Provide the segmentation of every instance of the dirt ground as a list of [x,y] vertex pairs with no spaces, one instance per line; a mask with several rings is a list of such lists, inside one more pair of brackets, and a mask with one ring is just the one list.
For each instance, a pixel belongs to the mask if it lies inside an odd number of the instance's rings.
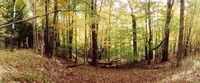
[[86,65],[82,65],[69,68],[68,69],[69,63],[62,63],[64,69],[60,69],[65,71],[59,72],[62,74],[58,74],[54,77],[58,77],[56,78],[60,80],[55,80],[56,82],[63,83],[63,82],[72,83],[77,82],[75,83],[80,83],[84,82],[89,83],[175,83],[180,82],[184,83],[193,82],[197,83],[200,82],[200,74],[199,69],[195,68],[192,63],[190,64],[183,62],[183,66],[178,68],[177,67],[169,66],[168,67],[169,62],[165,62],[167,63],[155,64],[152,66],[125,66],[117,68],[113,67],[113,68],[98,67],[94,67],[88,64]]

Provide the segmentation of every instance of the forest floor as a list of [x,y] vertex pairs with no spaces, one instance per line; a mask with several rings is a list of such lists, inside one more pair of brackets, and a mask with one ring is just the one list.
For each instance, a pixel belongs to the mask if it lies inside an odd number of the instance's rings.
[[3,82],[45,82],[68,83],[80,83],[84,82],[89,83],[114,83],[112,82],[121,83],[147,83],[151,82],[156,83],[164,83],[168,82],[177,83],[182,82],[184,83],[193,82],[197,83],[200,82],[200,57],[194,55],[184,59],[182,63],[183,63],[182,67],[176,68],[178,67],[174,67],[174,58],[170,58],[170,61],[168,62],[157,64],[153,64],[149,66],[147,65],[143,65],[139,64],[123,66],[119,67],[94,67],[88,64],[82,65],[84,64],[81,64],[74,66],[75,65],[73,61],[69,60],[64,60],[60,58],[48,59],[36,54],[30,49],[26,50],[25,49],[23,50],[17,50],[13,53],[12,53],[8,51],[0,51],[0,83]]

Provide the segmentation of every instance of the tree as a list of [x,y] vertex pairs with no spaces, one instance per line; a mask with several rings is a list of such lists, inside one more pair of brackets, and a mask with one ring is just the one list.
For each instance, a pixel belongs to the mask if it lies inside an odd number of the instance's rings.
[[181,61],[183,48],[181,47],[183,47],[182,42],[183,44],[183,37],[184,23],[184,11],[185,7],[184,4],[184,0],[180,0],[180,5],[181,3],[180,8],[180,22],[179,35],[178,46],[177,59],[177,67],[181,66]]
[[97,32],[97,28],[96,24],[97,26],[96,21],[95,17],[97,16],[95,16],[96,12],[96,0],[91,0],[91,17],[93,20],[91,24],[92,36],[92,65],[96,66],[97,64],[97,55],[98,57],[97,53],[98,49],[98,46],[97,43],[98,45],[97,40],[97,34],[98,30]]
[[[78,38],[77,33],[78,35],[77,30],[77,26],[73,26],[75,27],[75,55],[76,53],[75,61],[76,65],[78,61],[78,54],[77,41],[77,36]],[[74,10],[76,9],[77,2],[75,1],[77,0],[74,0],[74,5],[73,3],[74,7]],[[76,15],[76,11],[74,11],[74,13],[75,17],[74,15],[75,24],[76,22],[76,16],[75,18]]]
[[114,3],[113,5],[113,0],[109,0],[108,3],[109,3],[109,7],[108,12],[109,10],[108,19],[108,28],[105,32],[106,36],[104,40],[105,48],[105,55],[107,55],[108,59],[109,63],[110,62],[111,52],[111,44],[112,46],[111,41],[111,35],[110,37],[111,29],[111,18],[112,10]]
[[[11,52],[15,51],[14,50],[14,44],[15,46],[14,41],[14,36],[15,28],[15,24],[12,24],[11,38]],[[13,0],[13,23],[15,21],[16,11],[16,0]]]
[[169,28],[170,22],[172,15],[172,9],[174,2],[174,0],[167,0],[167,12],[165,25],[164,32],[165,35],[164,40],[164,46],[163,44],[164,47],[163,48],[162,61],[168,61],[169,59],[168,58],[169,52],[168,54],[169,43],[169,39],[170,29]]
[[[68,48],[69,58],[72,59],[73,55],[72,56],[73,52],[73,38],[74,30],[73,32],[74,28],[75,20],[75,16],[69,16],[69,27],[68,36],[69,34],[68,41]],[[69,5],[69,9],[75,10],[76,8],[76,0],[73,0],[71,5],[70,3]],[[74,10],[73,12],[75,12]],[[75,40],[76,42],[76,39]]]
[[84,62],[85,64],[88,59],[88,34],[87,36],[88,32],[87,25],[88,27],[87,22],[88,10],[88,6],[87,2],[88,4],[87,0],[86,0],[85,5],[85,10],[86,10],[84,19],[85,23],[85,27],[84,25],[85,29],[85,35],[84,33],[85,37],[85,41],[84,44],[85,42],[84,49]]
[[189,42],[191,39],[192,29],[194,26],[195,19],[194,19],[196,11],[197,6],[196,8],[197,3],[196,5],[197,1],[198,0],[195,0],[194,3],[195,3],[192,7],[191,11],[191,15],[189,16],[191,16],[189,20],[190,21],[188,25],[189,30],[185,32],[187,34],[185,40],[186,38],[185,42],[184,55],[184,57],[188,56]]
[[47,14],[48,12],[49,5],[48,7],[49,0],[45,0],[45,7],[46,19],[45,17],[46,21],[46,22],[45,26],[46,24],[45,29],[45,40],[44,38],[45,44],[45,55],[49,58],[50,58],[50,54],[49,45],[49,15]]
[[151,63],[151,59],[153,59],[153,55],[152,44],[153,37],[152,33],[152,29],[151,18],[151,9],[150,11],[151,4],[151,0],[148,0],[147,10],[148,22],[149,34],[148,47],[148,65],[152,64]]
[[137,56],[137,36],[136,23],[136,18],[134,14],[133,13],[133,8],[132,8],[130,0],[128,1],[130,6],[131,12],[132,22],[132,26],[133,40],[133,55],[136,56]]
[[[37,25],[36,27],[37,21],[37,19],[32,20],[33,22],[33,47],[36,53],[38,53],[38,36],[37,31],[38,33],[37,29]],[[33,16],[36,16],[36,2],[38,1],[34,0],[30,0],[31,5],[32,9]]]
[[[56,12],[55,14],[54,12],[53,26],[52,33],[51,37],[52,35],[51,40],[51,47],[52,45],[51,49],[52,53],[51,51],[51,56],[55,56],[55,51],[56,49],[55,50],[56,46],[56,42],[54,42],[58,39],[54,38],[57,36],[54,34],[58,32],[56,32],[57,28],[56,30],[57,26],[57,24],[58,18],[57,20],[58,16],[58,12]],[[56,0],[54,0],[54,11],[57,11],[58,9],[58,1]]]

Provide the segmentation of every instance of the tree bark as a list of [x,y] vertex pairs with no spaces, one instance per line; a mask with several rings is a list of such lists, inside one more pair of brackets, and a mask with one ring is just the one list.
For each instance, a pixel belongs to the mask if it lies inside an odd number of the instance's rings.
[[109,3],[109,18],[108,16],[109,20],[108,19],[109,23],[108,25],[109,29],[107,31],[106,29],[107,38],[104,40],[107,40],[106,45],[107,43],[106,48],[106,53],[108,56],[107,55],[108,59],[108,62],[110,62],[111,56],[111,38],[110,34],[111,30],[111,15],[113,4],[114,3],[110,0]]
[[184,0],[180,0],[181,5],[180,6],[180,22],[179,35],[178,46],[177,59],[177,67],[181,66],[181,61],[183,48],[181,47],[183,47],[182,42],[183,44],[183,37],[184,23],[184,8],[185,10],[184,4]]
[[[78,32],[77,34],[77,28],[78,27],[74,26],[75,30],[75,55],[76,53],[75,61],[76,65],[78,61],[78,51],[77,44],[77,40],[78,34],[77,36]],[[76,12],[75,10],[74,12],[75,16],[73,16],[74,21],[74,25],[76,22],[76,16],[75,18],[76,14]],[[74,9],[73,7],[74,11],[76,8],[76,0],[74,0],[73,4],[74,2]]]
[[[148,50],[148,17],[146,15],[145,20],[145,26],[146,24],[145,29],[146,34],[145,37],[145,47],[144,45],[145,51],[145,60],[148,60],[148,55],[149,57]],[[147,14],[147,9],[145,9],[145,13]]]
[[136,18],[134,14],[133,13],[133,9],[131,5],[131,1],[129,0],[129,2],[128,0],[131,11],[132,22],[132,26],[133,40],[133,55],[136,56],[137,56],[137,36],[136,23]]
[[[37,40],[36,35],[37,37],[36,30],[36,19],[34,19],[33,22],[33,47],[36,53],[38,53]],[[34,1],[33,5],[32,3],[32,8],[33,16],[36,16],[36,2]]]
[[195,1],[194,9],[192,9],[192,14],[190,20],[189,29],[188,34],[186,38],[185,46],[184,51],[184,57],[187,57],[188,55],[189,43],[191,35],[191,33],[193,26],[194,19],[194,15],[196,12],[195,13],[196,7],[196,0]]
[[[15,24],[12,24],[11,38],[11,52],[15,51],[14,50],[14,44],[15,46],[14,41],[14,36],[15,28]],[[16,15],[16,0],[13,0],[13,22],[16,20],[14,19]]]
[[169,52],[168,54],[169,42],[169,38],[170,30],[169,32],[170,28],[169,30],[170,21],[172,16],[171,11],[172,13],[172,9],[174,2],[174,0],[168,0],[167,3],[168,8],[167,9],[166,21],[164,30],[165,34],[164,45],[163,49],[162,60],[160,61],[168,61],[169,60],[168,58]]
[[148,65],[152,64],[151,63],[151,59],[153,59],[153,55],[152,44],[153,37],[152,32],[151,17],[151,13],[150,9],[151,5],[151,0],[148,0],[147,15],[148,13],[148,23],[149,31],[149,35],[148,48],[149,48],[148,51]]
[[133,33],[132,31],[133,35],[133,52],[134,56],[137,56],[137,38],[136,25],[136,20],[135,15],[131,15],[132,17],[132,27]]
[[75,18],[71,17],[72,21],[72,23],[70,23],[69,35],[68,48],[69,58],[72,59],[72,55],[73,47],[72,49],[73,39],[73,26],[70,26],[74,24],[74,19]]
[[48,0],[45,0],[45,8],[46,18],[45,17],[46,21],[45,36],[45,40],[44,38],[45,44],[45,54],[49,59],[50,57],[50,56],[49,52],[50,54],[49,49],[49,15],[47,14],[48,12]]
[[85,19],[84,17],[85,23],[85,39],[84,52],[84,65],[86,62],[86,58],[88,58],[88,37],[87,33],[88,35],[87,28],[87,19],[88,13],[87,12],[88,8],[87,3],[86,1],[86,6]]
[[95,15],[94,15],[96,12],[96,3],[95,2],[97,1],[93,0],[91,2],[91,12],[92,10],[91,16],[94,20],[91,25],[92,35],[92,65],[96,66],[97,64],[97,55],[98,57],[97,53],[98,49],[98,47],[97,43],[98,45],[97,40],[97,28],[95,19]]
[[[51,31],[50,40],[50,51],[49,49],[50,53],[50,58],[51,58],[55,55],[56,41],[55,43],[56,39],[55,35],[56,31],[57,23],[58,12],[56,12],[55,14],[54,12],[53,22],[53,26]],[[58,9],[57,4],[58,4],[57,0],[54,0],[54,11],[57,11]]]

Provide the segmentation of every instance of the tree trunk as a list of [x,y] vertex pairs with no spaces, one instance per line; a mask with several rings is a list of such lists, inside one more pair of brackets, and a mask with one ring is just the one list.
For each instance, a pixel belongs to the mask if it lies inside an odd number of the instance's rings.
[[[76,53],[75,61],[76,65],[78,61],[78,55],[77,42],[77,36],[78,38],[77,32],[77,28],[78,27],[74,26],[75,30],[75,55]],[[76,16],[75,18],[76,14],[76,11],[74,11],[75,16],[73,16],[74,24],[76,23]],[[73,4],[74,2],[74,6],[73,10],[76,10],[76,0],[74,0]]]
[[171,16],[172,9],[174,2],[174,0],[168,0],[167,3],[168,8],[167,9],[166,21],[164,31],[165,32],[164,45],[162,57],[162,60],[160,61],[168,61],[169,60],[168,58],[169,52],[168,54],[169,42],[169,33],[170,35],[169,28],[170,22],[172,15]]
[[107,43],[106,48],[106,53],[108,56],[108,62],[110,62],[111,56],[111,38],[110,34],[111,30],[111,15],[113,3],[111,0],[109,2],[109,18],[108,16],[109,20],[109,24],[108,25],[109,29],[107,31],[106,29],[107,38],[104,40],[107,40],[106,45]]
[[49,49],[49,15],[46,13],[48,13],[48,0],[45,0],[45,12],[47,15],[46,16],[46,22],[45,35],[45,40],[44,38],[45,44],[45,54],[49,59],[50,57],[49,52],[50,54]]
[[[155,52],[155,62],[158,63],[159,61],[159,49],[156,49]],[[159,31],[156,31],[156,36],[155,43],[157,46],[158,42],[159,36]]]
[[148,23],[149,31],[149,35],[148,48],[149,48],[148,51],[148,65],[152,64],[151,63],[151,59],[153,59],[153,55],[152,44],[153,37],[152,32],[151,17],[151,13],[150,9],[151,5],[150,7],[151,3],[151,0],[149,0],[148,3],[147,14],[148,12]]
[[[56,39],[55,35],[56,36],[55,34],[56,32],[57,22],[58,12],[56,12],[55,14],[54,12],[53,26],[52,34],[51,37],[52,35],[51,39],[52,43],[51,41],[52,45],[51,43],[52,47],[51,45],[52,49],[51,48],[52,53],[51,51],[51,56],[52,58],[55,54],[56,48],[55,50],[56,46],[56,41],[55,43]],[[58,4],[57,0],[54,0],[54,11],[57,11],[58,9],[57,4]]]
[[177,37],[175,37],[173,49],[173,53],[175,56],[176,52],[177,41]]
[[[91,25],[92,35],[92,65],[96,66],[97,64],[97,55],[98,57],[97,53],[98,49],[98,47],[97,43],[98,45],[97,40],[97,29],[96,22],[93,21]],[[92,14],[91,12],[91,17],[95,20],[96,6],[95,0],[92,0],[91,3],[91,8]]]
[[135,15],[132,14],[131,17],[132,15],[132,23],[133,37],[133,52],[134,56],[137,56],[137,38],[136,25],[136,20]]
[[[33,22],[33,47],[36,53],[38,53],[37,48],[38,50],[37,46],[37,43],[36,34],[37,36],[36,31],[36,19],[34,19]],[[33,11],[32,9],[33,15],[34,16],[36,16],[36,4],[34,0],[34,3],[32,5]]]
[[73,39],[73,26],[70,26],[74,24],[74,18],[72,17],[73,18],[70,17],[72,20],[71,19],[72,23],[70,23],[69,35],[68,48],[69,58],[72,59],[72,55],[73,47],[72,49]]
[[[40,55],[42,55],[43,57],[44,53],[44,27],[43,27],[39,30],[39,34],[41,35],[39,35],[40,45]],[[43,22],[42,25],[44,24]]]
[[136,18],[134,14],[133,13],[133,9],[131,5],[131,1],[129,0],[129,2],[128,0],[131,11],[132,22],[132,26],[133,40],[133,55],[136,56],[137,56],[137,37],[136,24]]
[[[149,57],[148,52],[148,17],[146,15],[145,24],[146,24],[145,31],[146,32],[145,39],[145,48],[144,46],[145,50],[145,60],[148,60],[148,55]],[[147,15],[147,10],[145,8],[145,12]]]
[[178,46],[177,59],[177,67],[181,66],[181,61],[183,48],[182,47],[183,37],[184,23],[184,8],[185,10],[184,4],[184,0],[180,0],[181,5],[180,6],[180,24],[179,35]]
[[[15,28],[15,24],[12,24],[11,38],[11,52],[15,51],[14,50],[14,44],[15,46],[14,41],[14,36]],[[16,15],[16,0],[13,0],[13,17],[14,19]],[[15,21],[13,18],[13,22]]]
[[84,57],[84,64],[85,64],[87,60],[85,59],[88,58],[88,38],[87,33],[88,35],[87,28],[87,20],[88,12],[87,14],[88,8],[87,3],[86,1],[86,6],[85,19],[85,39],[84,52],[85,50],[84,54],[85,52]]
[[188,56],[188,52],[187,54],[189,47],[189,43],[191,35],[191,33],[194,23],[194,15],[196,12],[195,13],[196,7],[196,0],[195,1],[194,9],[192,10],[192,14],[190,20],[189,29],[188,34],[186,38],[186,41],[184,51],[184,57],[187,57]]
[[[45,26],[45,20],[46,19],[42,18],[42,26],[39,30],[39,45],[40,49],[40,53],[43,57],[45,54],[45,37],[44,39],[45,32],[44,34]],[[42,11],[43,15],[45,12],[46,11]],[[41,8],[44,10],[46,8]]]
[[[102,51],[104,50],[102,49],[103,46],[102,46],[102,37],[100,38],[100,41],[101,41],[100,47],[98,51],[98,59],[101,60],[102,57]],[[98,18],[97,18],[98,20],[96,24],[97,27],[97,32],[100,26],[100,21],[101,21],[100,16],[98,16]],[[103,2],[104,0],[101,0],[100,6],[98,11],[100,12],[102,11]],[[97,6],[97,0],[95,2]],[[98,33],[98,32],[97,33]]]

